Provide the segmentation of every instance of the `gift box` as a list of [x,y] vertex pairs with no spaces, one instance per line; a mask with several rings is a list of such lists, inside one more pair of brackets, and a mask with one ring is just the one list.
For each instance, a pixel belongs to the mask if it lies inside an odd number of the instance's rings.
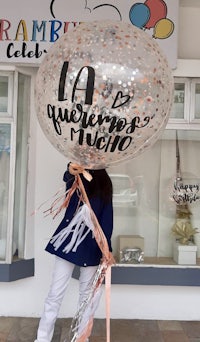
[[118,259],[120,263],[139,263],[144,261],[144,238],[138,235],[119,235],[118,238]]

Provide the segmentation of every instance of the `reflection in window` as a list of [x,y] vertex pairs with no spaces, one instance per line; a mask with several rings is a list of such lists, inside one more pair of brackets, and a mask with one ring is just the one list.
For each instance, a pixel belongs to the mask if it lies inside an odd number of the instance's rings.
[[0,76],[0,113],[4,113],[7,112],[8,104],[8,77],[6,76]]
[[29,120],[30,90],[30,77],[25,75],[19,74],[18,85],[18,95],[17,118],[16,159],[15,182],[14,214],[13,225],[13,245],[17,246],[17,255],[20,259],[24,257],[24,245],[25,235],[26,213],[26,199],[27,177],[28,150],[28,140],[29,124]]
[[172,111],[171,112],[170,117],[173,118],[183,119],[184,117],[184,110],[185,92],[185,84],[183,83],[175,83],[174,86],[174,102],[172,107]]
[[[28,147],[29,118],[30,108],[30,76],[24,75],[18,73],[16,79],[18,80],[18,84],[16,93],[18,97],[17,100],[17,108],[14,107],[12,92],[13,86],[13,74],[11,73],[6,76],[3,73],[0,77],[0,263],[10,263],[18,258],[24,258],[25,229],[26,217],[26,205],[27,171]],[[12,113],[9,109],[13,109]]]
[[[174,187],[174,183],[177,178],[177,174],[181,175],[183,184],[188,184],[193,185],[200,184],[200,159],[197,157],[200,149],[200,136],[199,131],[187,130],[178,130],[177,135],[175,130],[165,130],[161,138],[148,150],[132,160],[126,163],[109,168],[109,173],[114,181],[113,185],[114,191],[114,199],[118,194],[121,199],[121,204],[118,200],[118,206],[114,205],[114,218],[113,251],[115,256],[119,255],[118,246],[118,238],[120,235],[139,236],[144,238],[144,263],[175,264],[173,257],[173,253],[174,237],[172,233],[172,227],[176,221],[177,205],[172,196]],[[187,203],[191,212],[192,226],[200,229],[200,199],[191,203]],[[125,205],[125,196],[123,196],[123,189],[127,188],[127,183],[124,183],[123,178],[129,180],[129,188],[132,188],[137,195],[137,199],[131,207],[128,202]],[[198,247],[197,255],[200,257],[200,233],[195,236]],[[179,163],[177,163],[177,139],[178,137],[179,152],[180,156]],[[122,182],[120,187],[120,177]],[[118,182],[116,184],[115,177]],[[133,248],[139,247],[135,245]]]
[[131,179],[128,175],[124,174],[110,174],[113,186],[113,205],[116,206],[136,206],[137,202],[137,191],[134,187],[133,183]]
[[200,85],[198,82],[195,86],[195,119],[200,119]]
[[8,203],[9,181],[10,158],[10,125],[8,124],[0,124],[0,260],[5,260],[6,246],[7,231],[8,209]]

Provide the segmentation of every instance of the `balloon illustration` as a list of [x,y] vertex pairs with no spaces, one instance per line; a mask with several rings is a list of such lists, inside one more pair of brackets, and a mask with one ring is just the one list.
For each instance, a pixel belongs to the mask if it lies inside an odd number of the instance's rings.
[[141,3],[135,3],[131,8],[129,12],[129,16],[131,23],[137,27],[142,28],[148,21],[150,17],[150,11],[148,7],[145,4]]
[[174,30],[174,23],[169,19],[165,18],[158,21],[155,26],[153,34],[153,38],[165,39],[169,37],[170,37]]
[[58,151],[71,160],[80,164],[87,168],[100,169],[129,160],[151,147],[167,124],[171,107],[173,95],[173,79],[170,67],[158,44],[142,30],[130,24],[114,21],[83,22],[72,31],[64,34],[52,45],[40,66],[36,79],[35,96],[37,114],[39,122],[47,138]]
[[166,4],[164,0],[146,0],[145,3],[145,4],[149,9],[150,13],[150,17],[148,21],[146,23],[144,27],[147,29],[153,28],[157,22],[161,19],[166,18],[167,14],[167,8]]

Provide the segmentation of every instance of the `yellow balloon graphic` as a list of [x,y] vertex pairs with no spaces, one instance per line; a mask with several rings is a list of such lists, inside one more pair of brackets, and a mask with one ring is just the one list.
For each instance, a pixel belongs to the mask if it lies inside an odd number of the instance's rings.
[[156,24],[154,28],[153,37],[154,38],[165,39],[169,37],[170,37],[174,30],[174,24],[170,19],[164,18],[162,19],[160,19]]

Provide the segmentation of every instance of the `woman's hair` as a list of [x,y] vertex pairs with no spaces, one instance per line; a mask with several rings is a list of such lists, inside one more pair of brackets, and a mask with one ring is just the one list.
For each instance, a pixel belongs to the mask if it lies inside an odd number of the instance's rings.
[[88,170],[92,176],[93,177],[91,181],[89,182],[87,182],[87,194],[89,198],[98,196],[104,200],[105,202],[109,202],[112,198],[113,192],[113,188],[111,180],[106,170],[104,169],[100,169],[98,170]]

